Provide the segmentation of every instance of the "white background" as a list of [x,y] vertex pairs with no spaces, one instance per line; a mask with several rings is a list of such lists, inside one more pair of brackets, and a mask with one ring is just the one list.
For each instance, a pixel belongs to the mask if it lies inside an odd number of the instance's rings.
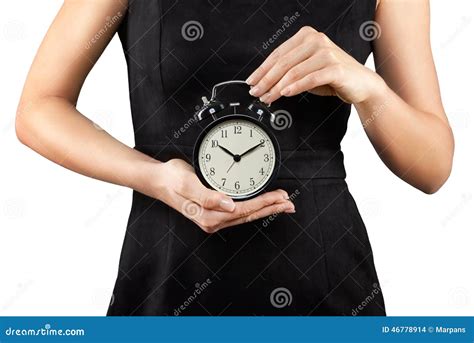
[[[73,173],[46,160],[18,143],[14,131],[14,117],[22,86],[37,47],[60,6],[62,1],[12,0],[4,3],[0,12],[0,309],[0,315],[105,315],[116,276],[119,256],[131,203],[131,190],[93,180]],[[445,107],[455,132],[456,148],[454,168],[449,182],[435,195],[425,195],[397,179],[378,158],[365,135],[355,112],[351,116],[348,133],[343,143],[350,186],[367,226],[389,315],[474,315],[473,182],[474,121],[472,115],[474,53],[472,46],[474,4],[472,0],[433,0],[432,5],[432,41]],[[133,146],[133,135],[128,96],[126,66],[119,39],[115,37],[86,81],[78,106],[79,110],[126,144]]]

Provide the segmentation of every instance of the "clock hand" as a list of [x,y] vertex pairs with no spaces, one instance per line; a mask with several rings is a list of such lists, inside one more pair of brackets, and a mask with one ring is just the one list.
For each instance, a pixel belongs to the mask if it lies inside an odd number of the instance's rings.
[[235,153],[234,155],[232,152],[220,145],[217,146],[220,148],[225,152],[233,157],[235,157]]
[[259,147],[264,143],[262,142],[260,142],[260,143],[253,147],[249,149],[240,155],[240,157],[242,157],[247,154],[251,152]]
[[[227,149],[223,147],[220,145],[218,145],[220,148],[228,154],[232,156],[234,161],[235,162],[239,162],[241,160],[241,156],[237,154],[234,154]],[[230,171],[230,168],[231,168],[233,164],[231,166],[229,169]]]
[[227,171],[228,174],[230,170],[235,163],[235,159],[230,166]]

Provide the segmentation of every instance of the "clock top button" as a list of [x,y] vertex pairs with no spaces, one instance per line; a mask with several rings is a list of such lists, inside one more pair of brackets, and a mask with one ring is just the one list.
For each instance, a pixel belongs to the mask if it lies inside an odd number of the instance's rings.
[[275,116],[268,108],[266,105],[258,100],[257,100],[248,106],[249,110],[255,113],[259,116],[259,120],[261,121],[263,117],[263,116],[267,116],[271,122],[274,122]]
[[203,99],[205,102],[203,106],[195,115],[196,119],[200,121],[204,120],[212,116],[214,117],[217,113],[225,109],[225,105],[219,101],[215,100],[206,101],[208,100],[204,98]]

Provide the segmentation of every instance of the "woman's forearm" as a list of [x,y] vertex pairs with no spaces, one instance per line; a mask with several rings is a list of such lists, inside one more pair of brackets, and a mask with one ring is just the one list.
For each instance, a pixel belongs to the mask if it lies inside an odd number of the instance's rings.
[[384,163],[399,177],[426,193],[434,193],[440,188],[449,176],[451,171],[454,146],[454,138],[449,124],[436,115],[417,110],[404,101],[381,80],[379,87],[375,90],[373,95],[363,102],[355,105],[364,128],[368,136]]
[[269,192],[252,199],[235,204],[229,197],[216,191],[208,189],[199,181],[192,167],[182,160],[175,159],[162,163],[119,142],[77,111],[71,103],[63,98],[47,97],[38,101],[20,104],[16,124],[17,135],[22,142],[50,160],[71,170],[93,178],[129,187],[151,197],[162,201],[196,223],[205,232],[212,233],[224,228],[241,224],[281,212],[294,213],[295,209],[286,192],[280,189]]
[[17,136],[22,142],[50,160],[71,170],[97,179],[128,187],[165,203],[193,221],[204,231],[210,233],[228,227],[266,217],[274,213],[286,212],[294,213],[294,206],[284,190],[275,190],[235,204],[231,198],[222,193],[206,188],[197,177],[192,166],[180,159],[173,159],[162,163],[121,143],[105,132],[76,110],[75,106],[84,81],[93,66],[117,30],[127,8],[128,0],[76,1],[71,0],[64,3],[40,46],[25,83],[17,115],[16,126]]
[[23,100],[19,107],[16,122],[16,131],[20,141],[48,159],[71,170],[93,178],[128,187],[145,192],[148,188],[148,167],[159,162],[144,154],[133,149],[118,141],[83,115],[66,99],[59,97],[45,97],[34,100]]

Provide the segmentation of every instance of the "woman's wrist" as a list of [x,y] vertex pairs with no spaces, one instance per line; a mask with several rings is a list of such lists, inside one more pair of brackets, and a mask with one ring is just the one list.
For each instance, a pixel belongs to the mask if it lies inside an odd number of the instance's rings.
[[151,160],[140,160],[135,163],[133,169],[132,176],[129,181],[128,187],[146,195],[156,198],[158,195],[163,193],[165,188],[166,183],[164,181],[165,177],[163,171],[164,163],[157,160],[149,159]]
[[367,96],[361,101],[357,103],[354,103],[354,105],[357,110],[362,121],[364,122],[364,115],[369,114],[383,106],[389,101],[391,91],[389,87],[381,76],[374,72],[372,72],[372,79],[368,88]]

